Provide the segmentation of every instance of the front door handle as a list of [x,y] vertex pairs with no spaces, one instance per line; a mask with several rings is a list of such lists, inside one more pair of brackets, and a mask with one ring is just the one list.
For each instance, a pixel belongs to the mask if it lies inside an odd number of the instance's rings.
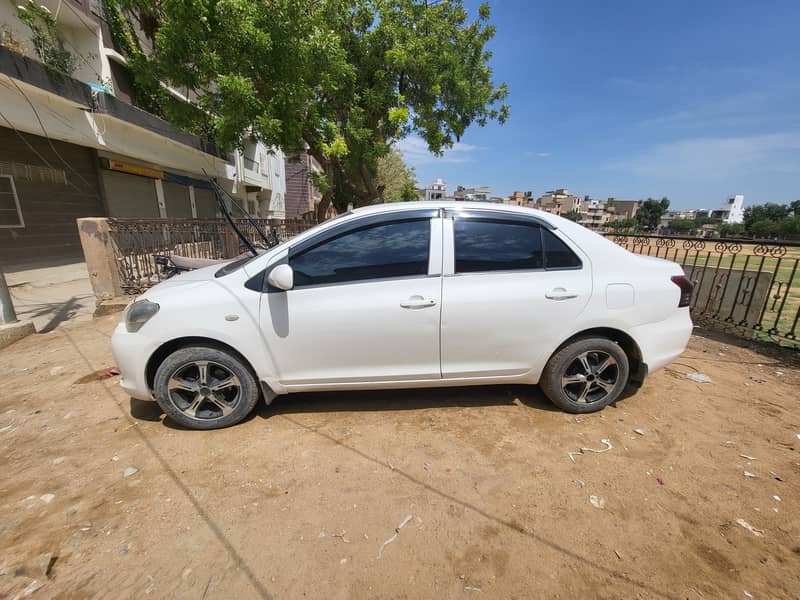
[[557,287],[544,294],[547,299],[560,301],[561,300],[573,299],[578,297],[578,292],[574,290],[570,290],[562,287]]
[[433,299],[427,299],[423,297],[418,295],[414,295],[407,300],[400,303],[400,307],[408,309],[417,309],[435,306],[437,301]]

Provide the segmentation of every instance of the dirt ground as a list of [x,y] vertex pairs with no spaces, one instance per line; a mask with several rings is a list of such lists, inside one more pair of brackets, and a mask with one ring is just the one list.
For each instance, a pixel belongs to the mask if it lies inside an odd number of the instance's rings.
[[[151,403],[130,402],[112,377],[100,380],[93,373],[112,367],[108,338],[118,317],[114,315],[29,337],[0,352],[5,383],[0,408],[0,597],[116,598],[799,598],[800,594],[800,366],[797,352],[776,353],[739,346],[733,339],[697,334],[679,362],[649,378],[641,392],[597,414],[578,417],[555,411],[535,387],[480,387],[442,390],[309,394],[280,398],[239,426],[214,432],[189,432],[164,421]],[[711,376],[710,384],[689,381],[687,371]],[[582,448],[604,449],[609,451],[568,454]]]

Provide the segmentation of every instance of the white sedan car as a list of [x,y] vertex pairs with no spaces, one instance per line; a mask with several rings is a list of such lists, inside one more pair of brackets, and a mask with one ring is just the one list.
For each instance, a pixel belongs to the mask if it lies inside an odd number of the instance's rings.
[[401,388],[490,384],[539,384],[546,395],[562,410],[579,413],[596,411],[617,400],[627,386],[638,387],[647,373],[665,366],[683,352],[692,328],[689,312],[692,286],[676,263],[632,254],[580,225],[547,213],[513,206],[460,202],[414,202],[362,208],[317,226],[262,255],[188,272],[154,286],[128,307],[112,339],[113,352],[122,374],[121,386],[135,399],[155,399],[170,418],[187,428],[210,429],[236,424],[250,413],[262,395],[268,404],[278,395],[303,391]]

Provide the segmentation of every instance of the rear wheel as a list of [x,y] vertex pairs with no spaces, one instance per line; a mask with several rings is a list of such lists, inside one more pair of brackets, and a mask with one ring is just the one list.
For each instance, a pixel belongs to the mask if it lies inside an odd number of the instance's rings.
[[608,338],[583,338],[570,343],[551,357],[545,368],[540,381],[540,387],[552,402],[561,409],[573,413],[587,413],[597,411],[618,399],[627,384],[629,373],[629,362],[626,354],[618,344]]
[[214,429],[236,424],[248,416],[255,406],[259,395],[257,382],[247,365],[237,356],[217,348],[196,346],[179,349],[167,357],[159,367],[155,375],[154,388],[156,399],[166,414],[177,423],[191,429]]

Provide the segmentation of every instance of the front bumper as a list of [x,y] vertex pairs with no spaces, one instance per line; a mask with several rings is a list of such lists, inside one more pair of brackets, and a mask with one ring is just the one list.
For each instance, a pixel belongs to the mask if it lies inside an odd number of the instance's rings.
[[120,385],[127,394],[136,399],[143,400],[154,400],[153,394],[146,381],[146,367],[149,359],[158,347],[158,343],[142,334],[141,330],[135,333],[129,333],[126,329],[124,323],[119,323],[112,336],[111,343],[112,351],[116,364],[120,371],[121,375]]

